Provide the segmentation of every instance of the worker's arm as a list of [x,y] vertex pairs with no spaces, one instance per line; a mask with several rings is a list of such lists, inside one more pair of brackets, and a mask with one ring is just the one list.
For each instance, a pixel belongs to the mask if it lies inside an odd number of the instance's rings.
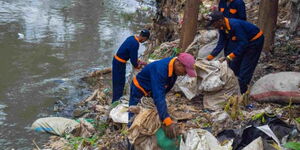
[[244,20],[246,21],[247,17],[246,16],[246,12],[245,3],[242,1],[238,1],[238,5],[237,10],[239,18],[239,19]]
[[158,113],[160,118],[167,127],[173,123],[168,113],[168,111],[165,97],[166,95],[166,91],[165,87],[164,87],[166,83],[165,81],[166,81],[163,76],[162,73],[155,70],[154,69],[151,73],[151,81],[152,97],[156,106]]
[[225,45],[225,35],[224,31],[219,30],[219,37],[217,45],[214,50],[213,50],[209,56],[206,57],[208,58],[206,59],[211,60],[219,54],[224,47]]
[[248,40],[247,32],[246,34],[245,32],[241,26],[237,26],[239,27],[235,27],[235,34],[237,38],[237,46],[233,47],[232,52],[232,53],[227,56],[226,57],[230,60],[234,59],[237,56],[239,56],[244,53],[246,45],[249,43]]
[[128,47],[130,54],[130,60],[131,64],[135,67],[133,68],[138,68],[139,64],[138,66],[138,53],[139,45],[137,44],[132,44],[130,45],[132,46]]

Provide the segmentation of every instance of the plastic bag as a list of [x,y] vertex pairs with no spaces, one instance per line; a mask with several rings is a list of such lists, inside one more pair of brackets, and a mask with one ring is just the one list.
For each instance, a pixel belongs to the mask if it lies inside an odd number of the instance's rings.
[[217,139],[209,132],[205,130],[201,129],[191,129],[193,130],[189,130],[186,135],[185,142],[182,138],[180,145],[180,150],[229,150],[233,149],[231,147],[232,141],[229,141],[226,145],[222,146],[221,145]]
[[204,95],[203,99],[204,107],[212,110],[221,109],[222,105],[230,96],[235,95],[240,95],[240,91],[238,81],[233,72],[228,66],[226,62],[222,63],[218,61],[209,61],[202,59],[198,59],[195,64],[195,68],[197,73],[197,79],[189,78],[178,79],[176,83],[177,89],[181,90],[189,100],[193,98],[199,94],[203,94]]
[[121,103],[111,110],[109,115],[112,120],[117,123],[128,123],[128,112],[129,104],[125,104]]

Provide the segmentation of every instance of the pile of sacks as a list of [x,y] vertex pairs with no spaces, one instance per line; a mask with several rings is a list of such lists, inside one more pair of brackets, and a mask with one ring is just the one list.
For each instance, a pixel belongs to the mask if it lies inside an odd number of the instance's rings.
[[240,95],[240,93],[238,81],[233,72],[228,66],[226,62],[212,61],[208,61],[204,59],[198,59],[195,64],[195,68],[197,73],[197,78],[193,78],[183,77],[177,80],[176,85],[176,89],[182,91],[188,99],[192,99],[198,95],[201,94],[204,96],[203,99],[204,108],[207,108],[213,110],[221,109],[225,103],[226,100],[230,97],[234,95]]

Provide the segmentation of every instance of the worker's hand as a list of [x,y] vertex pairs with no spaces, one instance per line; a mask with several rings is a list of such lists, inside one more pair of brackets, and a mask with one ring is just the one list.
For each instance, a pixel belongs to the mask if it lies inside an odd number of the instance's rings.
[[214,56],[210,54],[210,56],[209,54],[206,58],[206,60],[210,61],[214,59]]
[[177,137],[177,133],[178,131],[176,123],[172,123],[171,125],[167,126],[163,125],[163,128],[165,132],[166,136],[172,139],[173,139]]

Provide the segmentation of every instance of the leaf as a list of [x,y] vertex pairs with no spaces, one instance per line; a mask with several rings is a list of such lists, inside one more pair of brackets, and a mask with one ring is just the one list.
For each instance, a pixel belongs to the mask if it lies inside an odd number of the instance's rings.
[[300,150],[300,143],[298,142],[289,142],[283,145],[286,149],[287,148],[295,150]]
[[263,117],[264,113],[260,113],[256,114],[252,116],[252,120],[262,119],[261,118]]
[[114,108],[120,104],[122,103],[119,101],[115,101],[115,102],[111,104],[111,108]]

